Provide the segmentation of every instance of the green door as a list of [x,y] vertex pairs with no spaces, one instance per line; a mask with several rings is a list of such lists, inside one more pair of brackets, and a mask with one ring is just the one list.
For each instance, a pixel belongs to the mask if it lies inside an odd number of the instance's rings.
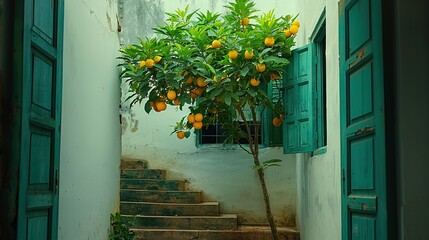
[[388,239],[387,219],[386,176],[386,168],[384,110],[382,38],[381,11],[381,0],[342,0],[339,5],[340,17],[340,94],[341,116],[341,146],[342,188],[342,239],[363,240],[370,240],[374,239],[381,240]]
[[57,239],[58,221],[58,177],[59,170],[61,101],[62,75],[62,39],[63,17],[63,0],[21,0],[15,2],[15,31],[14,80],[14,108],[17,112],[14,119],[14,143],[15,160],[19,162],[19,175],[17,239]]

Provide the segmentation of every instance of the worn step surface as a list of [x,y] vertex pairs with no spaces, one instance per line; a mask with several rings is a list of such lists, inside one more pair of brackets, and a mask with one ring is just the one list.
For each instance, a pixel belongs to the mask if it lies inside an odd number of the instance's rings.
[[175,191],[184,191],[185,189],[185,180],[168,180],[162,179],[158,180],[154,179],[138,179],[128,178],[124,178],[120,180],[120,188],[123,189],[131,189],[152,190]]
[[136,202],[140,201],[141,202],[169,203],[202,203],[202,191],[166,191],[150,190],[128,189],[121,189],[120,193],[120,197],[121,201]]
[[[224,214],[216,216],[139,216],[135,216],[135,228],[143,228],[147,229],[151,228],[166,229],[209,230],[225,230],[236,229],[237,225],[237,216],[233,214]],[[133,218],[133,216],[129,215],[123,215],[124,218]]]
[[201,215],[210,216],[214,216],[219,215],[219,202],[207,202],[192,204],[168,203],[141,202],[127,202],[121,201],[121,213],[129,215],[141,215],[164,216],[197,216]]
[[[241,226],[234,230],[186,230],[164,229],[132,229],[136,234],[137,239],[164,240],[180,240],[187,239],[210,240],[272,240],[271,230],[267,227],[247,227]],[[277,229],[281,240],[299,240],[299,232],[291,228],[287,228],[279,227]]]
[[123,169],[146,169],[148,166],[148,162],[147,160],[137,159],[132,159],[122,158],[121,160],[120,167],[121,171]]
[[166,170],[156,169],[122,169],[121,172],[120,176],[121,178],[125,178],[132,179],[130,178],[137,179],[165,179],[166,177]]

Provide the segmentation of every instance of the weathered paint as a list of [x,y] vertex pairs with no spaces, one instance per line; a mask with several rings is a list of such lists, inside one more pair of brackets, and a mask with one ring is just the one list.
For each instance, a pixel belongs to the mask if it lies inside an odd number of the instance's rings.
[[63,103],[60,175],[59,226],[59,239],[107,239],[110,222],[110,214],[118,210],[119,204],[120,129],[118,113],[119,99],[119,90],[117,60],[119,44],[116,19],[117,5],[116,0],[100,1],[65,1]]
[[[149,168],[155,168],[166,169],[168,178],[177,179],[187,179],[189,188],[195,190],[202,190],[204,201],[216,200],[221,202],[221,213],[238,213],[240,224],[266,224],[264,204],[257,175],[252,168],[253,163],[251,157],[237,146],[229,147],[216,146],[212,147],[196,147],[194,134],[188,139],[180,140],[170,134],[176,122],[189,113],[186,110],[182,112],[169,105],[166,112],[146,114],[143,107],[136,106],[130,109],[126,102],[121,104],[122,125],[122,153],[125,157],[145,159],[149,162]],[[141,0],[137,1],[120,1],[121,41],[123,46],[136,42],[138,37],[143,38],[153,36],[151,28],[161,24],[165,18],[164,14],[189,5],[190,11],[197,9],[204,11],[211,10],[222,13],[226,0],[218,1],[214,0],[208,1],[197,0],[185,1],[156,1]],[[271,198],[274,217],[279,225],[294,225],[296,210],[296,190],[295,157],[283,155],[283,148],[263,148],[260,155],[262,160],[278,158],[283,160],[281,167],[274,167],[267,170],[267,184]],[[257,0],[256,7],[261,13],[275,8],[276,15],[287,14],[296,14],[295,7],[295,2],[286,0],[265,2],[267,1]],[[122,87],[123,99],[126,98],[127,87],[123,83]]]
[[297,38],[297,47],[310,43],[313,32],[324,9],[326,13],[326,73],[327,135],[327,144],[326,153],[312,157],[308,154],[298,154],[296,168],[298,191],[297,205],[298,211],[298,223],[301,235],[301,239],[341,239],[341,194],[340,189],[341,185],[340,178],[340,137],[339,126],[340,122],[339,101],[339,75],[338,71],[339,65],[338,58],[339,54],[338,49],[338,0],[315,1],[309,0],[303,0],[297,6],[297,10],[301,24]]

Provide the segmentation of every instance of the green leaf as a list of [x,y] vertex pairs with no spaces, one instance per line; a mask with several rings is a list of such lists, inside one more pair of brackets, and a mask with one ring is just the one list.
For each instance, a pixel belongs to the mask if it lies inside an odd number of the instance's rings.
[[145,105],[145,109],[146,113],[148,113],[149,114],[152,109],[151,105],[150,104],[150,100],[148,100]]
[[231,104],[231,95],[227,94],[225,94],[224,98],[225,104],[227,104],[229,107]]
[[243,68],[240,70],[240,75],[242,76],[246,76],[249,71],[249,69],[247,66]]

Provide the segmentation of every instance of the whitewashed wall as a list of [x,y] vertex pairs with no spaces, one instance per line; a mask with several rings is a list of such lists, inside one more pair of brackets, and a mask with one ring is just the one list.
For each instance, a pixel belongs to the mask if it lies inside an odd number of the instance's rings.
[[116,57],[118,56],[119,41],[116,20],[117,4],[116,0],[98,1],[80,0],[78,1],[65,1],[64,52],[63,95],[61,141],[59,214],[59,239],[73,240],[80,239],[107,239],[110,222],[110,213],[117,211],[119,202],[120,127],[119,123],[118,110],[120,95]]
[[297,47],[302,46],[311,42],[310,38],[314,31],[316,25],[324,9],[326,10],[326,61],[327,129],[327,153],[315,156],[311,158],[307,155],[301,154],[297,156],[298,210],[298,222],[301,234],[301,239],[305,240],[320,239],[328,239],[337,240],[341,239],[341,213],[340,150],[340,131],[339,127],[340,123],[339,86],[339,80],[338,13],[337,0],[316,1],[310,0],[302,0],[297,5],[297,10],[300,14],[299,19],[301,23],[300,31],[297,38]]
[[[221,202],[221,211],[225,213],[238,213],[240,224],[262,224],[266,223],[263,200],[257,176],[252,167],[252,161],[249,155],[239,148],[226,149],[221,147],[195,147],[195,136],[185,140],[180,140],[170,135],[176,122],[189,113],[187,111],[181,112],[169,105],[166,112],[146,114],[142,106],[136,106],[129,110],[127,104],[122,104],[122,152],[124,157],[145,159],[149,161],[149,167],[167,169],[169,177],[175,179],[184,178],[189,180],[189,188],[196,190],[203,190],[204,200],[216,200]],[[151,28],[163,22],[165,12],[172,12],[189,4],[190,11],[197,8],[204,11],[208,9],[222,13],[226,1],[207,0],[179,1],[140,1],[121,1],[120,7],[122,26],[121,41],[124,46],[134,42],[140,37],[153,36]],[[284,160],[281,167],[269,169],[266,175],[275,218],[279,225],[294,225],[296,212],[296,173],[295,156],[285,156],[282,148],[266,148],[261,150],[261,158],[265,160],[273,158],[279,158]],[[286,14],[296,14],[294,1],[268,1],[258,0],[256,8],[264,12],[275,8],[277,15]],[[126,86],[123,85],[123,99],[126,92]]]

